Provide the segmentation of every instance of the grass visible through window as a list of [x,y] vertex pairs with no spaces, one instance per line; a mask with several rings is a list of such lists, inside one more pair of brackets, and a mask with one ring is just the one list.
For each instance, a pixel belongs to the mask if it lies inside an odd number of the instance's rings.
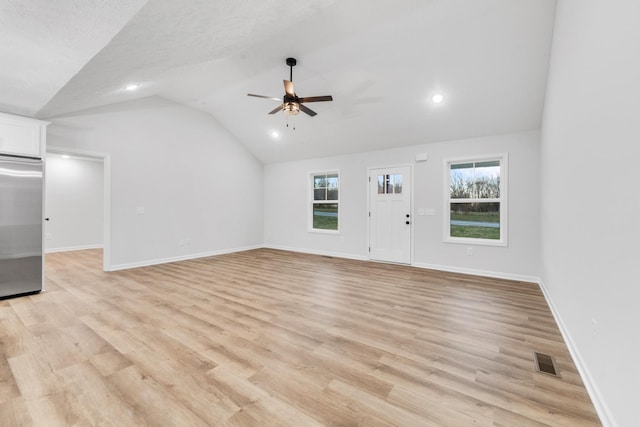
[[468,238],[500,240],[500,217],[499,213],[491,212],[476,212],[462,213],[450,212],[451,221],[450,228],[450,237]]
[[338,230],[338,204],[316,204],[313,208],[313,229],[332,230]]

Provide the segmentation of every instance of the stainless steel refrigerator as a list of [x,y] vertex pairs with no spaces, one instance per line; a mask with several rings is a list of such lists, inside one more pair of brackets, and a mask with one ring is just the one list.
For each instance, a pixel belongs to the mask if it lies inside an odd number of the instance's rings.
[[43,274],[43,161],[38,159],[0,155],[0,298],[38,292],[42,290]]

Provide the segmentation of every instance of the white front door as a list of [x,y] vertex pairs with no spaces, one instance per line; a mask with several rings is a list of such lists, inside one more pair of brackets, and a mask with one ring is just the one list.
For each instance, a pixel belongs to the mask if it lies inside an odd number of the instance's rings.
[[372,169],[369,176],[370,206],[369,212],[370,228],[370,259],[374,260],[407,264],[411,264],[411,171],[410,166],[392,168]]

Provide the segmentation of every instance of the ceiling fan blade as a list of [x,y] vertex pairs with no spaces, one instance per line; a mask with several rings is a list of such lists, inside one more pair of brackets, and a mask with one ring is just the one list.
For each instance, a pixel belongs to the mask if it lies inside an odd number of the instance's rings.
[[262,98],[275,100],[278,101],[282,101],[282,98],[271,97],[267,96],[252,94],[246,94],[249,96]]
[[299,109],[307,114],[312,117],[316,115],[317,115],[317,113],[305,106],[301,104],[299,104]]
[[328,96],[321,96],[307,97],[299,98],[299,102],[302,103],[316,102],[329,101],[333,101],[333,99],[331,95],[326,95]]
[[284,104],[281,104],[281,105],[269,112],[268,114],[274,114],[280,111],[284,108]]
[[290,96],[295,97],[295,94],[293,84],[291,81],[285,80],[283,80],[286,94]]

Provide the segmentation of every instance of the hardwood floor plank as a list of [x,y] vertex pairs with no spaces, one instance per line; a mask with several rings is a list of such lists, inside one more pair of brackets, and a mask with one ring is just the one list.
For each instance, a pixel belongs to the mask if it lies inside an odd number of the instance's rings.
[[[137,426],[141,425],[184,426],[435,426],[522,427],[599,426],[598,418],[538,285],[534,284],[266,249],[257,250],[108,273],[101,271],[101,251],[93,250],[47,254],[47,291],[37,295],[0,301],[0,423],[10,426]],[[553,378],[534,371],[533,350],[553,355],[563,378]]]
[[5,402],[21,396],[20,391],[14,377],[9,364],[6,358],[2,355],[0,355],[0,403]]
[[91,425],[91,421],[83,417],[83,413],[81,405],[77,400],[78,396],[60,387],[58,392],[31,398],[26,400],[27,409],[34,426],[87,426]]
[[60,390],[63,385],[58,378],[47,365],[42,363],[37,357],[40,353],[40,349],[37,349],[33,354],[29,353],[13,357],[8,360],[13,376],[22,396],[28,399],[54,394]]
[[77,400],[80,406],[82,417],[92,424],[117,426],[122,425],[144,425],[144,420],[127,402],[124,396],[117,391],[90,362],[83,362],[64,368],[57,372],[65,384],[66,388]]
[[183,405],[182,402],[176,401],[170,393],[168,389],[158,382],[140,367],[134,365],[111,374],[108,379],[126,399],[138,415],[144,418],[149,425],[175,426],[204,426],[208,425],[206,421],[200,418]]
[[26,404],[24,399],[22,396],[0,402],[0,414],[2,414],[2,421],[4,425],[9,426],[24,427],[34,425]]
[[[493,426],[493,409],[484,406],[478,401],[459,394],[452,393],[445,389],[439,389],[435,387],[428,387],[419,391],[413,388],[411,390],[396,386],[389,395],[388,402],[435,421],[439,426],[465,426],[488,427]],[[437,411],[432,410],[433,406],[438,407]]]
[[[419,415],[407,410],[403,407],[394,405],[386,400],[379,398],[350,385],[338,380],[334,380],[329,385],[327,389],[351,400],[351,405],[357,408],[358,412],[368,413],[392,425],[403,426],[441,426],[438,420],[432,418],[430,414],[425,414]],[[460,420],[460,425],[465,420]]]

